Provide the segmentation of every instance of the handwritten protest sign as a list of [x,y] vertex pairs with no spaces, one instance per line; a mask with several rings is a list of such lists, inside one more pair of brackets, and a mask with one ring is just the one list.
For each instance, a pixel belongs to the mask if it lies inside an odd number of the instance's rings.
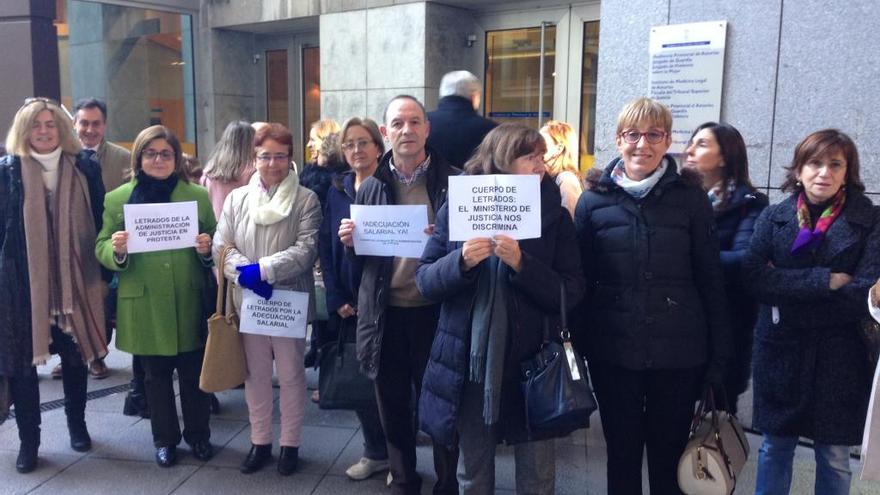
[[125,228],[129,235],[127,246],[128,252],[132,253],[156,251],[195,247],[198,231],[198,210],[196,201],[183,202],[140,204],[124,204],[124,214]]
[[273,291],[271,300],[265,300],[250,290],[242,288],[242,297],[240,325],[240,332],[245,333],[279,337],[305,338],[308,314],[309,293],[277,289]]
[[424,250],[428,237],[423,230],[428,226],[427,205],[351,205],[351,217],[355,224],[353,235],[354,249],[357,255],[392,256],[410,258],[419,258]]
[[463,175],[449,178],[448,206],[449,216],[449,240],[454,241],[464,241],[477,237],[492,237],[498,234],[505,234],[517,240],[541,237],[540,177],[536,175]]

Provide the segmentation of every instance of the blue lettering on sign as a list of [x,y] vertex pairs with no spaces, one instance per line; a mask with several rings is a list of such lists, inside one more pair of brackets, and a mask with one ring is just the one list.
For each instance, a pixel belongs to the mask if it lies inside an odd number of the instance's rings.
[[[538,118],[538,112],[489,112],[489,117],[500,118]],[[543,117],[547,118],[550,117],[550,112],[542,112]]]
[[688,47],[691,46],[702,46],[709,45],[711,41],[694,41],[692,42],[687,42],[675,43],[663,44],[662,47],[665,48]]

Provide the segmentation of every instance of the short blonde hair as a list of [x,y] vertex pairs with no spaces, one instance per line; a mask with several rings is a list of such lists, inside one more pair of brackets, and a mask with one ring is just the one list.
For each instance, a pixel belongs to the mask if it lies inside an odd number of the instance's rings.
[[639,124],[648,123],[653,126],[660,127],[669,135],[672,129],[672,116],[668,107],[661,103],[646,97],[642,97],[631,101],[624,106],[618,117],[617,134],[619,135],[623,130],[638,127]]
[[551,177],[555,178],[560,173],[564,171],[569,171],[580,176],[575,149],[577,142],[577,137],[571,125],[561,121],[551,120],[546,122],[539,132],[548,136],[554,145],[563,147],[561,151],[552,162],[547,163],[547,170]]
[[5,143],[7,153],[20,156],[31,156],[30,135],[32,126],[38,114],[44,110],[48,110],[52,113],[59,136],[59,145],[64,153],[75,155],[81,151],[82,147],[75,133],[70,119],[57,103],[47,98],[40,97],[26,100],[25,104],[17,111],[7,135]]
[[339,124],[335,120],[331,119],[323,119],[313,123],[310,130],[313,130],[318,138],[323,140],[327,136],[333,133],[339,132],[340,128]]

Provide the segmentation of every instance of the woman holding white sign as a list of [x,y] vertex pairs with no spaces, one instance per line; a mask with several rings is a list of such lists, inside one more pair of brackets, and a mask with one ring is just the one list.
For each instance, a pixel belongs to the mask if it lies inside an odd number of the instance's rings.
[[437,442],[450,446],[458,442],[460,453],[457,475],[461,494],[494,493],[496,444],[501,440],[514,445],[517,493],[548,494],[555,493],[555,437],[568,433],[529,430],[525,413],[525,399],[520,386],[520,364],[541,349],[547,318],[555,329],[562,303],[560,285],[564,288],[569,309],[581,299],[584,286],[572,219],[562,204],[559,190],[550,178],[545,176],[545,142],[538,132],[518,124],[503,124],[490,131],[464,168],[467,175],[512,174],[541,176],[541,238],[519,240],[503,235],[471,239],[465,242],[450,242],[448,202],[438,213],[435,230],[424,251],[417,272],[418,290],[429,300],[442,301],[441,316],[425,374],[419,408],[421,427]]
[[99,165],[82,152],[68,116],[57,103],[46,98],[29,98],[16,113],[5,142],[9,155],[0,159],[0,290],[3,302],[0,306],[0,385],[7,385],[14,409],[20,445],[16,466],[17,472],[26,473],[36,469],[41,432],[40,393],[36,366],[45,364],[51,353],[59,353],[63,366],[64,407],[72,449],[81,453],[91,449],[91,440],[85,422],[88,364],[107,354],[104,326],[104,290],[100,267],[93,254],[94,239],[101,222],[101,206],[104,189]]
[[[173,385],[173,371],[177,370],[184,424],[183,437],[198,460],[206,461],[213,457],[214,452],[209,440],[210,397],[198,388],[205,343],[200,329],[204,327],[203,296],[206,268],[212,267],[211,238],[217,223],[205,188],[186,181],[180,143],[170,129],[157,125],[143,130],[134,141],[132,153],[132,181],[106,194],[102,229],[98,236],[95,251],[99,260],[106,268],[118,272],[117,348],[140,357],[145,373],[145,389],[151,412],[151,424],[158,466],[169,467],[177,463],[177,445],[181,439]],[[198,233],[188,245],[195,247],[129,253],[129,239],[143,223],[125,225],[124,206],[192,202],[196,204],[196,218],[181,218],[175,225],[196,228]],[[156,236],[163,238],[180,237],[171,233],[172,213],[167,219],[160,218],[148,226],[163,224]],[[174,211],[169,205],[164,210]]]
[[[326,291],[329,316],[328,326],[331,331],[340,336],[345,329],[349,332],[346,336],[354,340],[357,323],[357,301],[361,275],[360,266],[352,262],[345,252],[345,247],[339,239],[338,232],[342,219],[350,218],[350,207],[354,203],[357,190],[365,179],[373,175],[378,167],[379,158],[384,154],[384,143],[377,125],[373,120],[354,117],[345,122],[340,133],[345,160],[352,170],[336,176],[329,190],[319,237],[321,263]],[[379,418],[377,405],[355,411],[361,424],[364,441],[363,455],[359,461],[346,470],[346,475],[353,480],[367,479],[374,473],[387,470],[389,466],[386,440]]]
[[[293,138],[288,129],[281,124],[271,123],[257,130],[254,141],[257,172],[247,186],[232,191],[225,201],[213,248],[217,254],[226,246],[232,247],[227,256],[223,272],[233,285],[233,301],[238,314],[242,316],[243,289],[247,289],[265,300],[271,300],[275,290],[311,294],[314,283],[312,270],[317,254],[317,236],[322,217],[319,200],[313,192],[301,186],[291,161]],[[280,390],[281,431],[278,473],[289,476],[296,469],[305,403],[304,335],[291,336],[245,333],[244,320],[242,327],[248,374],[245,383],[245,392],[251,426],[251,448],[240,468],[242,473],[249,474],[261,469],[271,457],[273,395],[272,390],[273,358],[276,366]],[[308,298],[306,313],[309,320],[314,316],[314,301]]]

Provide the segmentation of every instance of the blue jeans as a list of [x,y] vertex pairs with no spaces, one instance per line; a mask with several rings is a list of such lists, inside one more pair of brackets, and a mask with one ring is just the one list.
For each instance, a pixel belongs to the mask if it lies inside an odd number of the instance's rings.
[[[789,495],[792,478],[792,465],[794,453],[798,441],[798,437],[785,437],[765,434],[762,446],[759,451],[756,491],[756,495]],[[851,474],[849,458],[850,447],[846,446],[815,443],[814,448],[816,468],[815,495],[835,495],[848,494],[850,489]]]

